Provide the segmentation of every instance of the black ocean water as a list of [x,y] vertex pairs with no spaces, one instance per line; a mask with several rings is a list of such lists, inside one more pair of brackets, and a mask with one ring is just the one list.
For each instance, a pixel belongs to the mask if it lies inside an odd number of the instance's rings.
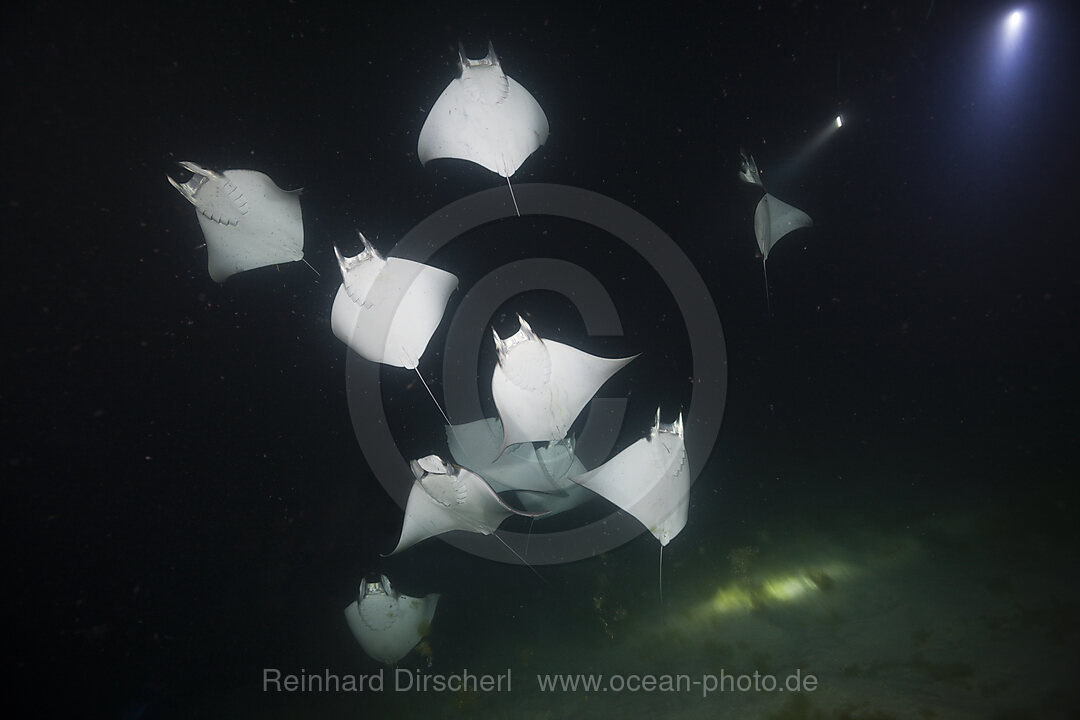
[[[348,716],[380,710],[392,716],[599,717],[622,714],[729,717],[1068,717],[1077,700],[1066,670],[1076,648],[1075,508],[1077,247],[1071,231],[1076,159],[1075,10],[1061,3],[1027,4],[1017,44],[1005,50],[1007,4],[899,3],[824,6],[806,3],[636,8],[600,3],[527,9],[280,3],[84,8],[29,2],[5,10],[4,212],[6,248],[3,525],[7,542],[8,675],[33,702],[103,717]],[[418,162],[415,141],[432,102],[457,73],[457,43],[478,58],[492,41],[506,70],[545,108],[552,134],[512,181],[580,186],[628,205],[666,231],[704,279],[723,325],[728,382],[721,433],[692,490],[688,528],[665,551],[663,606],[658,599],[656,542],[648,533],[601,557],[531,570],[478,558],[434,539],[390,559],[403,514],[369,470],[349,417],[345,347],[330,333],[329,311],[338,282],[333,245],[357,252],[357,230],[385,250],[428,215],[503,179],[463,161]],[[625,329],[622,338],[588,338],[571,302],[548,292],[519,296],[492,314],[490,325],[508,336],[524,308],[534,328],[605,355],[644,353],[604,391],[629,400],[623,447],[642,435],[657,408],[686,411],[692,392],[689,341],[668,287],[623,243],[579,222],[527,215],[476,229],[433,258],[468,287],[502,264],[532,257],[564,258],[590,270],[611,294]],[[430,638],[432,672],[514,672],[513,692],[265,693],[263,671],[374,673],[340,615],[362,577],[383,571],[407,594],[444,593]],[[192,208],[164,180],[185,159],[214,169],[257,168],[302,195],[307,261],[250,271],[213,284]],[[787,673],[796,667],[819,674],[819,690],[795,695],[538,691],[536,674]],[[740,147],[754,154],[770,192],[812,215],[815,226],[790,234],[770,252],[768,308],[752,225],[754,193],[737,179]],[[397,443],[412,452],[442,438],[442,420],[414,375],[384,369],[381,390]],[[443,375],[438,349],[423,369],[437,392]],[[801,597],[772,590],[811,577]],[[426,657],[412,654],[403,665],[428,672]],[[845,124],[815,143],[838,113]]]

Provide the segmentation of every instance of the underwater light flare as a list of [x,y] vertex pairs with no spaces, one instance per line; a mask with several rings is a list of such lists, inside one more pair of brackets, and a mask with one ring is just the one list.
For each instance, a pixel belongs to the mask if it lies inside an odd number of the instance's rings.
[[1018,32],[1023,23],[1024,16],[1022,10],[1013,10],[1006,19],[1005,24],[1006,33],[1010,34],[1014,34]]
[[696,615],[700,617],[713,616],[752,611],[767,606],[775,606],[803,601],[816,594],[832,591],[838,580],[850,578],[853,574],[851,567],[841,562],[834,562],[819,566],[795,569],[790,572],[752,578],[742,578],[718,588],[710,598],[697,608]]
[[1025,13],[1019,9],[1015,9],[1004,19],[1003,26],[1002,49],[1007,56],[1012,54],[1019,42],[1021,36],[1021,32],[1025,23]]
[[769,178],[778,185],[783,185],[789,182],[794,182],[808,160],[815,155],[836,132],[842,125],[843,121],[840,114],[829,120],[816,131],[794,155],[790,157],[787,161],[776,166]]

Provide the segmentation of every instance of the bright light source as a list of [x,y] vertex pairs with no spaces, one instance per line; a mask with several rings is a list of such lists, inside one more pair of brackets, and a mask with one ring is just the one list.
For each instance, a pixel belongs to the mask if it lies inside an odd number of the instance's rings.
[[1011,34],[1015,34],[1019,29],[1023,22],[1024,16],[1022,10],[1014,10],[1007,18],[1005,23],[1006,31]]
[[1011,12],[1006,18],[1003,24],[1003,49],[1007,55],[1011,54],[1019,42],[1025,18],[1025,13],[1018,9]]
[[841,115],[837,115],[835,119],[835,124],[837,128],[841,128],[843,124]]

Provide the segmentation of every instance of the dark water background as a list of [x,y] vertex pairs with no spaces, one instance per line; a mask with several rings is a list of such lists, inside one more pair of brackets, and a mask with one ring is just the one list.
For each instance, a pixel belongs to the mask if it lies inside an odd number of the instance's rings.
[[[5,96],[3,193],[6,247],[3,525],[9,552],[4,607],[10,626],[5,652],[13,678],[43,703],[61,702],[115,718],[130,702],[171,705],[249,685],[265,665],[331,663],[353,649],[337,614],[364,572],[388,568],[415,595],[466,580],[505,600],[505,615],[475,619],[495,626],[515,620],[523,597],[531,598],[531,622],[543,629],[545,602],[556,603],[593,571],[581,564],[554,571],[547,586],[525,569],[486,563],[434,541],[390,561],[379,559],[396,541],[401,512],[368,474],[349,421],[345,395],[345,351],[328,330],[336,270],[332,248],[362,230],[385,247],[439,207],[498,182],[489,172],[460,163],[418,164],[415,140],[431,103],[456,73],[456,42],[478,57],[491,38],[509,74],[533,92],[551,120],[551,137],[513,179],[588,187],[634,207],[670,234],[707,280],[723,322],[729,361],[728,401],[721,436],[691,499],[693,536],[738,547],[758,524],[776,517],[898,517],[939,508],[1025,508],[1025,517],[1064,528],[1076,505],[1077,355],[1076,130],[1076,11],[1065,4],[1033,4],[1024,44],[1007,74],[997,66],[999,24],[1009,8],[995,3],[918,3],[783,3],[675,10],[601,3],[521,11],[508,6],[468,12],[307,3],[83,7],[43,2],[3,10]],[[685,403],[686,338],[662,285],[631,257],[612,262],[602,239],[560,222],[530,219],[487,229],[480,240],[445,256],[463,282],[514,253],[567,257],[607,279],[628,330],[618,349],[663,349],[663,361],[622,382],[636,417]],[[210,282],[192,209],[164,181],[178,160],[265,171],[283,188],[302,187],[307,257],[323,277],[296,263]],[[769,258],[773,316],[767,315],[752,228],[752,199],[736,179],[740,145],[754,154],[772,192],[812,215],[816,227],[785,238]],[[386,372],[386,385],[411,423],[402,442],[421,442],[441,425],[420,385]],[[796,168],[787,164],[838,111],[846,125]],[[320,655],[311,639],[335,634],[342,642]],[[1062,534],[1063,565],[1075,560],[1074,534]],[[545,320],[575,326],[552,308]]]

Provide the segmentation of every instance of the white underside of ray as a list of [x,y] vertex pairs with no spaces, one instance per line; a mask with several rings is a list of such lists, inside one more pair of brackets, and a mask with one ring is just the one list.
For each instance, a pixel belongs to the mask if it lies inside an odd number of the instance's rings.
[[[374,659],[385,664],[393,665],[406,656],[421,640],[431,624],[440,595],[432,594],[422,598],[414,598],[394,593],[387,594],[377,583],[368,583],[369,590],[345,608],[345,616],[351,631],[366,653]],[[384,579],[388,588],[390,583]]]
[[764,188],[758,167],[752,156],[751,156],[741,149],[740,153],[741,157],[741,168],[739,174],[741,179],[746,182]]
[[570,438],[566,438],[560,442],[543,445],[534,448],[536,459],[542,470],[545,477],[549,478],[556,488],[560,491],[575,487],[569,475],[584,473],[586,469],[574,453],[574,445]]
[[429,456],[413,462],[413,470],[416,477],[407,502],[404,521],[399,542],[391,554],[396,554],[425,539],[450,531],[459,530],[489,535],[511,514],[530,515],[510,508],[480,476],[466,469],[445,464],[438,456]]
[[[593,499],[594,494],[584,487],[576,484],[571,483],[571,487],[560,493],[544,493],[527,490],[515,490],[510,493],[515,501],[524,511],[532,513],[542,513],[545,518],[577,508]],[[577,461],[572,473],[583,474],[587,469]]]
[[571,481],[570,476],[583,474],[588,470],[573,453],[572,444],[566,440],[549,446],[534,447],[531,443],[516,445],[500,455],[503,432],[501,424],[497,418],[488,418],[448,429],[447,438],[451,453],[457,463],[471,469],[487,481],[497,493],[511,493],[516,504],[528,512],[549,516],[575,508],[591,499],[592,493]]
[[181,162],[181,166],[193,173],[192,178],[182,184],[168,178],[170,183],[195,206],[208,251],[208,271],[214,281],[221,282],[236,273],[281,263],[303,260],[304,231],[298,191],[288,192],[281,189],[264,173],[248,170],[228,170],[218,174],[190,162]]
[[635,358],[610,359],[594,356],[564,344],[539,338],[523,320],[519,332],[504,340],[496,337],[499,359],[492,376],[492,393],[505,431],[501,447],[527,442],[556,442],[563,439],[576,418],[599,389],[611,376]]
[[595,470],[570,479],[597,493],[637,519],[665,546],[684,529],[687,521],[690,481],[681,419],[673,425],[654,427],[649,436],[638,441]]
[[754,222],[756,239],[763,258],[767,258],[773,246],[788,233],[798,229],[812,226],[813,221],[806,213],[788,204],[769,194],[765,194],[758,203],[755,211]]
[[577,507],[590,499],[592,494],[570,480],[570,476],[586,473],[587,469],[573,453],[573,445],[567,440],[548,446],[535,447],[530,443],[517,445],[500,454],[503,431],[499,419],[488,418],[446,429],[448,444],[455,462],[472,470],[486,480],[497,493],[512,493],[515,503],[527,512],[551,515]]
[[421,130],[418,141],[418,156],[423,165],[434,159],[451,158],[474,162],[506,178],[512,176],[528,156],[547,140],[549,129],[547,118],[534,97],[522,86],[504,73],[492,50],[483,60],[469,60],[462,57],[461,76],[451,82],[434,104]]
[[339,257],[343,274],[343,283],[336,294],[331,315],[331,324],[334,335],[367,360],[415,370],[431,338],[440,323],[449,297],[459,283],[456,276],[443,270],[412,261],[392,257],[384,261],[368,244],[364,252],[352,258]]

